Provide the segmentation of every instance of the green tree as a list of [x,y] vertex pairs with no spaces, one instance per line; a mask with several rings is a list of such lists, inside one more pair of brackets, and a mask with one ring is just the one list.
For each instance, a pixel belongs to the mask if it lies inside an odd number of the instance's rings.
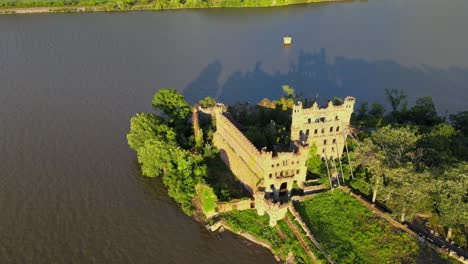
[[410,166],[397,168],[387,171],[387,177],[389,178],[389,182],[386,188],[388,195],[388,205],[392,207],[392,212],[400,217],[400,221],[403,222],[407,220],[412,220],[414,216],[427,210],[430,205],[430,193],[432,186],[428,172],[417,172]]
[[289,86],[290,85],[283,85],[282,88],[284,94],[286,98],[294,98],[295,96],[295,92],[294,88]]
[[425,151],[428,155],[424,155],[424,161],[427,166],[436,167],[449,165],[456,160],[454,151],[457,151],[459,147],[456,138],[459,134],[451,125],[444,123],[434,126],[429,133],[424,135],[419,144]]
[[189,104],[185,100],[183,95],[179,93],[174,89],[160,89],[154,96],[152,102],[152,106],[157,110],[159,110],[165,113],[169,119],[169,124],[176,124],[185,123],[189,117],[191,112],[191,108]]
[[452,229],[455,227],[460,226],[462,230],[466,230],[468,227],[468,163],[464,162],[459,164],[455,167],[448,169],[437,181],[437,211],[440,217],[440,220],[443,225],[448,228],[448,237],[452,237]]
[[468,136],[468,111],[463,111],[465,112],[460,112],[456,114],[451,114],[449,118],[454,127],[459,130],[466,136]]
[[410,110],[410,114],[412,122],[419,125],[428,126],[433,126],[442,122],[442,119],[438,115],[435,106],[431,97],[427,96],[428,97],[422,97],[417,99],[415,104]]
[[153,114],[139,113],[137,115],[131,118],[130,131],[127,135],[128,144],[132,149],[136,151],[143,146],[146,140],[153,139],[158,139],[163,141],[174,142],[176,137],[176,135],[172,128],[168,127],[161,118]]
[[205,108],[212,107],[216,105],[216,101],[212,98],[210,97],[206,97],[203,99],[199,100],[199,104],[203,107]]
[[384,185],[384,176],[387,170],[385,164],[385,158],[383,152],[368,138],[367,138],[359,145],[354,153],[357,164],[366,168],[367,172],[365,175],[369,176],[367,181],[372,192],[372,202],[375,203],[377,196],[378,192],[383,189]]
[[308,172],[317,175],[322,175],[323,173],[323,162],[320,157],[317,153],[317,148],[315,144],[311,144],[309,153],[309,157],[306,163]]
[[149,177],[154,177],[162,175],[167,175],[174,169],[173,158],[173,152],[178,151],[177,147],[173,144],[168,144],[167,142],[156,139],[148,139],[143,146],[138,149],[138,161],[141,165],[143,175]]
[[371,134],[371,140],[378,148],[384,158],[385,165],[391,168],[401,167],[401,166],[410,161],[419,161],[422,155],[422,151],[416,148],[416,144],[420,137],[420,136],[416,134],[416,130],[409,127],[394,128],[389,125],[379,129]]
[[385,93],[389,102],[391,103],[392,109],[393,112],[397,112],[400,105],[406,100],[406,96],[403,90],[391,89],[385,89]]
[[332,101],[334,105],[341,105],[343,104],[343,100],[341,98],[334,96],[336,97],[333,97]]

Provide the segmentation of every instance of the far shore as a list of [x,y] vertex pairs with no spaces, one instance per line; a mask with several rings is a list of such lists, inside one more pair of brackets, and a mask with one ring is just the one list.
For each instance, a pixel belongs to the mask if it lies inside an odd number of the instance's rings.
[[336,2],[347,0],[302,0],[292,3],[269,5],[248,5],[244,6],[232,5],[223,6],[219,5],[205,6],[198,6],[194,7],[181,5],[182,6],[175,6],[162,7],[149,4],[143,5],[136,5],[126,8],[110,7],[105,5],[89,6],[61,6],[39,7],[27,7],[5,8],[0,8],[0,14],[25,14],[48,13],[67,13],[90,12],[113,12],[136,11],[154,11],[165,10],[188,9],[199,9],[222,8],[249,8],[272,7],[277,7],[293,5],[313,3]]

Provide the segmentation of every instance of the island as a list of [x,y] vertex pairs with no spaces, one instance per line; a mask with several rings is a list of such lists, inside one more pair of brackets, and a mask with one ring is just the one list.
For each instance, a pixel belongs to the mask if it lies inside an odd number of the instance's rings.
[[235,8],[258,7],[275,7],[299,4],[328,2],[343,1],[345,0],[220,0],[160,0],[156,1],[152,0],[53,0],[49,1],[35,0],[11,0],[7,1],[0,1],[0,14],[16,14],[39,13],[59,13],[82,12],[107,12],[130,11],[155,10],[189,9],[212,8]]
[[355,112],[356,98],[349,96],[343,99],[335,97],[322,106],[317,100],[297,95],[292,87],[284,85],[282,97],[276,100],[264,99],[257,104],[241,103],[226,105],[207,96],[192,107],[186,102],[184,96],[173,89],[160,89],[151,100],[156,113],[139,113],[131,119],[127,143],[136,152],[143,176],[161,178],[170,195],[186,214],[205,224],[209,230],[221,232],[227,229],[269,249],[279,261],[290,263],[438,263],[466,262],[468,214],[467,196],[468,184],[468,150],[467,112],[454,113],[448,118],[439,116],[430,97],[419,98],[413,107],[409,107],[403,90],[385,90],[392,109],[386,112],[382,104],[361,103]]

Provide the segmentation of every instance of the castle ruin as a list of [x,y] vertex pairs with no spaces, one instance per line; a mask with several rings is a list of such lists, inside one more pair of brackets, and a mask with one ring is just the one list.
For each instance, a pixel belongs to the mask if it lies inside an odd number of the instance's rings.
[[301,102],[293,106],[292,113],[291,138],[291,146],[288,152],[269,152],[257,149],[233,123],[224,105],[220,104],[207,109],[198,106],[197,110],[210,114],[216,121],[216,131],[213,136],[213,143],[220,151],[221,158],[234,174],[244,185],[254,198],[253,204],[259,215],[269,214],[270,220],[270,225],[274,226],[278,220],[284,218],[288,206],[287,202],[294,185],[304,190],[307,172],[306,162],[309,157],[310,146],[313,142],[317,147],[317,154],[326,159],[336,159],[342,155],[346,137],[344,130],[349,124],[354,105],[355,99],[351,97],[346,97],[342,105],[334,105],[330,102],[326,108],[319,108],[316,102],[311,107],[304,109]]

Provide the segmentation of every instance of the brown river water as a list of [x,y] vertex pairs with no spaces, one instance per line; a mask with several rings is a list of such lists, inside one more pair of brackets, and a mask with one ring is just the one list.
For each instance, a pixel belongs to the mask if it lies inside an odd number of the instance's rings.
[[[227,232],[221,236],[208,232],[202,225],[187,217],[168,196],[160,181],[142,178],[135,163],[135,153],[128,148],[125,136],[129,127],[129,120],[136,112],[149,111],[152,95],[159,88],[175,88],[184,92],[191,103],[208,95],[228,103],[280,96],[281,85],[289,84],[305,95],[324,100],[334,95],[355,95],[359,101],[367,100],[384,102],[383,88],[404,88],[411,103],[418,96],[432,95],[440,113],[468,110],[468,0],[376,0],[372,1],[303,5],[280,8],[193,10],[153,12],[5,15],[0,17],[0,263],[275,263],[271,252]],[[288,50],[282,47],[282,37],[286,34],[293,35],[293,44]]]

